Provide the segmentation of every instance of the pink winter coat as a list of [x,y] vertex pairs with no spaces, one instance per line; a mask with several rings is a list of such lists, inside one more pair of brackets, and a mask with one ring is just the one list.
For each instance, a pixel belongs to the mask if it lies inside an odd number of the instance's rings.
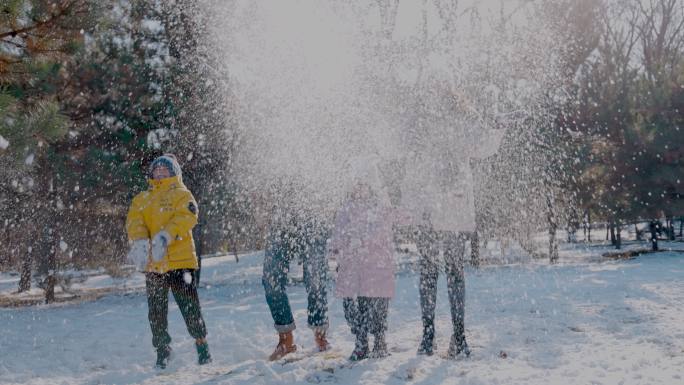
[[372,201],[356,201],[352,200],[343,205],[337,214],[330,245],[333,252],[338,251],[330,258],[336,258],[338,262],[338,272],[335,295],[342,298],[354,298],[358,296],[392,298],[395,293],[395,267],[392,226],[397,222],[404,223],[409,220],[398,214],[393,208],[385,207]]

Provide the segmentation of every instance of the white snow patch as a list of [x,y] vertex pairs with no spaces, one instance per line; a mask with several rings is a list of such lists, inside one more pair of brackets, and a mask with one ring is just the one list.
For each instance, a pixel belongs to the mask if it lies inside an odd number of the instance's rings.
[[[159,374],[152,369],[155,357],[148,323],[143,274],[135,273],[129,280],[113,279],[103,274],[90,277],[82,286],[101,287],[112,285],[140,290],[136,294],[112,295],[96,301],[79,304],[0,310],[0,363],[0,382],[24,384],[90,384],[99,383],[184,384],[201,383],[224,384],[336,383],[383,384],[414,383],[430,385],[458,383],[479,384],[553,384],[576,383],[672,384],[681,382],[681,369],[684,365],[684,284],[680,281],[684,267],[684,253],[668,252],[641,256],[635,260],[591,262],[604,249],[595,247],[583,249],[564,248],[561,263],[554,266],[542,263],[514,264],[466,270],[466,333],[473,352],[470,358],[451,362],[440,357],[446,351],[450,334],[450,318],[444,277],[439,281],[436,326],[437,355],[430,357],[416,356],[421,330],[418,272],[402,266],[397,277],[397,295],[390,305],[388,344],[392,356],[348,365],[346,358],[353,348],[353,338],[345,321],[340,300],[329,294],[330,337],[336,357],[328,359],[314,352],[313,334],[307,329],[306,292],[301,283],[287,288],[296,322],[295,338],[304,359],[287,364],[266,361],[277,339],[261,283],[263,253],[242,255],[238,264],[232,255],[205,259],[200,282],[200,296],[214,363],[198,368],[193,338],[189,337],[174,299],[169,301],[169,326],[175,357],[167,374]],[[0,274],[0,288],[16,288],[18,275]],[[415,262],[415,258],[402,254],[400,259]]]

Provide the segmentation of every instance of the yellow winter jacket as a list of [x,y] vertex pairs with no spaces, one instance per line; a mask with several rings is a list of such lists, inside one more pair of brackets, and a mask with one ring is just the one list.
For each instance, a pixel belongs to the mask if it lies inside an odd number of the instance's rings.
[[126,226],[129,240],[152,239],[158,232],[165,230],[170,234],[171,240],[168,246],[167,253],[161,261],[155,262],[149,257],[146,271],[161,273],[179,269],[198,269],[198,264],[192,232],[192,228],[198,223],[198,213],[197,204],[192,194],[183,183],[179,175],[173,177],[155,180],[149,179],[150,188],[146,191],[140,193],[133,198],[127,217]]

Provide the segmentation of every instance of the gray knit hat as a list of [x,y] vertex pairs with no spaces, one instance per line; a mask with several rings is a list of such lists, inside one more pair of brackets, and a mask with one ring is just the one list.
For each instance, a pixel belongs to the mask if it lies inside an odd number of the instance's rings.
[[154,168],[159,166],[163,166],[167,168],[171,176],[178,176],[182,177],[182,173],[181,168],[174,154],[165,154],[159,157],[158,157],[150,164],[149,169],[149,173],[151,177]]

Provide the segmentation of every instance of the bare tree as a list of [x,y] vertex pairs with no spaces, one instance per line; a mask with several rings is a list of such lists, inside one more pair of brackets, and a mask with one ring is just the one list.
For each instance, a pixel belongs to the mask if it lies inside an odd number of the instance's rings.
[[679,0],[651,0],[647,1],[637,1],[639,16],[638,23],[632,20],[630,24],[638,30],[642,50],[644,70],[652,87],[658,87],[668,80],[673,78],[683,59],[682,51],[684,47],[684,4]]

